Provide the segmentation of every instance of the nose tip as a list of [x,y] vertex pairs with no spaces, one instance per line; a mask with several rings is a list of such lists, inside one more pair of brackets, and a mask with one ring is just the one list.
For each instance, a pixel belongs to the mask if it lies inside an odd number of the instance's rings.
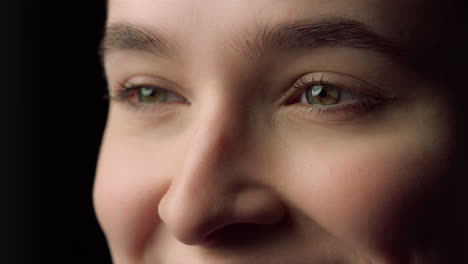
[[247,188],[233,192],[227,192],[217,196],[215,190],[209,191],[202,191],[195,193],[183,193],[175,194],[172,190],[165,195],[160,202],[158,209],[161,218],[172,234],[179,242],[189,245],[200,245],[209,242],[207,238],[218,231],[231,225],[240,224],[271,225],[277,223],[283,218],[285,211],[283,206],[279,200],[267,189],[252,188]]
[[259,183],[259,176],[252,164],[251,160],[258,156],[252,149],[258,149],[248,142],[257,142],[245,121],[247,112],[237,110],[244,109],[239,107],[234,100],[214,101],[202,112],[189,133],[187,151],[182,157],[180,170],[176,171],[167,190],[158,205],[158,212],[162,221],[175,238],[186,245],[202,244],[207,242],[207,238],[216,231],[225,227],[237,224],[247,224],[268,225],[280,221],[284,214],[284,207],[277,195],[264,184]]
[[204,191],[188,192],[176,189],[170,189],[162,199],[159,204],[158,210],[159,216],[176,239],[181,242],[188,245],[200,244],[206,236],[213,230],[217,229],[227,218],[227,204],[222,208],[213,204],[220,201],[215,201],[213,197],[208,197]]

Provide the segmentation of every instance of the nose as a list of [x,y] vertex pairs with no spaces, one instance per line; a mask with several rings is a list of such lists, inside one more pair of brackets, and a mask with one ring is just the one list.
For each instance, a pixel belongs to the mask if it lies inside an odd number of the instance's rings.
[[203,244],[209,240],[210,235],[221,229],[237,224],[273,225],[281,220],[284,216],[284,208],[279,198],[268,188],[253,180],[259,175],[252,175],[247,168],[241,166],[242,160],[252,158],[247,147],[248,137],[247,133],[243,133],[242,120],[238,121],[224,111],[211,111],[203,120],[197,122],[197,128],[192,131],[186,153],[180,169],[173,177],[170,185],[159,203],[158,210],[159,215],[166,226],[176,239],[187,245]]

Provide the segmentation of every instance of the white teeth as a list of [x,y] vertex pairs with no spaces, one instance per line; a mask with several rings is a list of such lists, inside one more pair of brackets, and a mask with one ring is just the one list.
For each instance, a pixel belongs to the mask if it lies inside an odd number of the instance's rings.
[[317,85],[313,87],[312,86],[311,94],[314,96],[318,95],[322,91],[323,87],[322,85]]

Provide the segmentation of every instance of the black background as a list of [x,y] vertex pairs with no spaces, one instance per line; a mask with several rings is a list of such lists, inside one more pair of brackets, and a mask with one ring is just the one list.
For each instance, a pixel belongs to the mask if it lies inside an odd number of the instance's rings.
[[0,80],[1,87],[0,107],[0,263],[111,263],[109,253],[104,236],[97,223],[92,204],[92,187],[99,146],[105,123],[107,102],[104,98],[106,85],[98,56],[98,49],[105,21],[105,1],[59,1],[51,2],[28,0],[1,0],[0,5]]
[[110,263],[110,257],[104,236],[97,223],[92,204],[92,189],[97,158],[107,112],[107,102],[105,98],[106,84],[98,56],[99,42],[102,37],[105,20],[105,0],[96,1],[63,1],[55,3],[43,13],[45,19],[41,65],[46,65],[41,75],[45,77],[40,92],[43,98],[45,134],[42,149],[48,154],[42,157],[43,174],[44,198],[41,202],[46,215],[43,233],[41,237],[42,263]]

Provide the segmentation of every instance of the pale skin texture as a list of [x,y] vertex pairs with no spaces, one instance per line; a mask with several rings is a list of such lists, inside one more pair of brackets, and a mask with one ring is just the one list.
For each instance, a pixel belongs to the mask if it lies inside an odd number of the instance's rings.
[[[421,242],[418,216],[430,208],[425,199],[430,196],[445,170],[452,132],[446,98],[437,93],[438,85],[396,59],[370,50],[337,46],[282,51],[268,50],[258,58],[246,58],[233,42],[258,24],[274,25],[283,22],[329,17],[350,18],[366,24],[374,31],[409,49],[416,46],[430,29],[420,29],[423,1],[251,0],[247,1],[187,0],[110,0],[107,24],[131,23],[155,32],[164,32],[176,54],[171,58],[129,49],[113,50],[105,54],[104,63],[111,94],[119,90],[122,83],[151,84],[170,90],[187,100],[160,104],[143,110],[119,101],[111,101],[108,120],[98,164],[94,193],[96,214],[108,240],[114,264],[163,263],[438,263],[436,246]],[[361,80],[391,94],[395,101],[363,113],[343,109],[333,113],[321,114],[300,103],[286,104],[281,98],[298,78],[309,73],[324,77],[329,81],[356,84]],[[354,92],[365,93],[369,88],[357,87]],[[430,46],[432,38],[423,42]]]

